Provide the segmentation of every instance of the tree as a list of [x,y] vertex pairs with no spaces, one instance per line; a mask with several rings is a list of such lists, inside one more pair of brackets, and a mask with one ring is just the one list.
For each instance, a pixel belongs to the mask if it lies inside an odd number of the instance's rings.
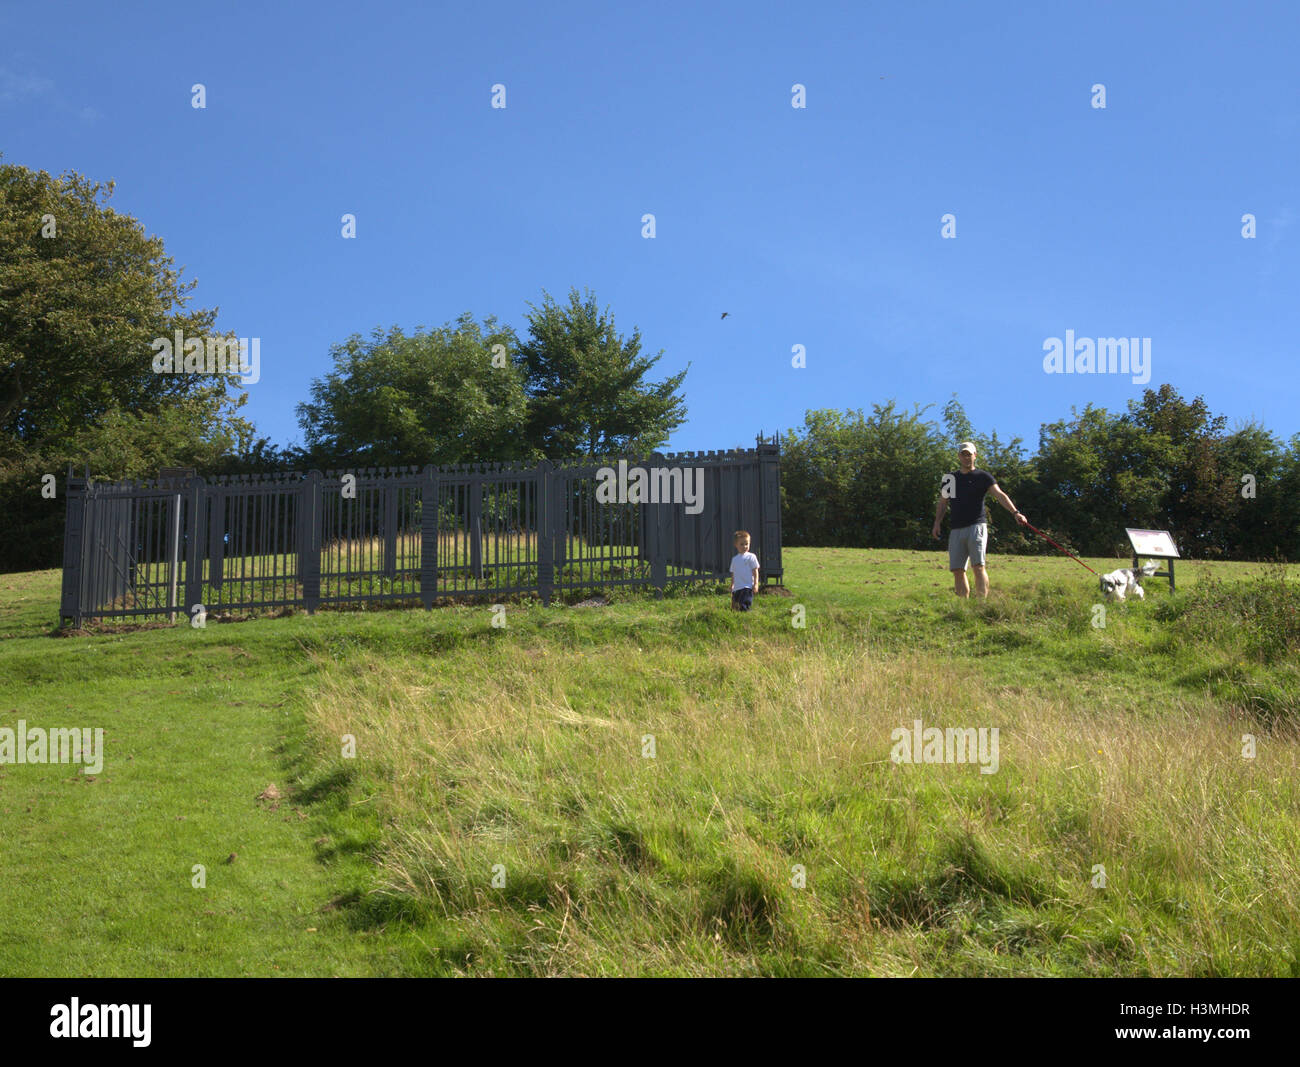
[[828,409],[807,411],[802,432],[790,431],[783,437],[781,462],[783,533],[787,543],[865,547],[921,548],[930,546],[929,531],[943,472],[952,467],[951,451],[935,425],[923,419],[924,407],[902,413],[890,402],[874,405],[869,417],[861,409],[842,412]]
[[1036,461],[1040,489],[1035,501],[1043,520],[1034,522],[1056,540],[1082,553],[1105,556],[1128,552],[1123,529],[1161,526],[1171,460],[1171,444],[1166,434],[1144,430],[1130,418],[1088,405],[1082,413],[1073,410],[1071,419],[1044,425],[1040,432],[1040,444]]
[[608,309],[602,314],[589,291],[584,301],[573,288],[567,307],[561,307],[545,292],[542,308],[530,305],[529,338],[518,347],[517,359],[524,376],[528,401],[527,440],[536,452],[553,458],[611,455],[644,456],[662,447],[686,416],[685,400],[677,394],[687,370],[654,384],[643,380],[663,355],[642,356],[639,330],[626,340],[618,335]]
[[512,331],[487,318],[481,328],[467,312],[455,322],[428,332],[421,326],[409,337],[398,328],[373,330],[369,341],[356,334],[331,349],[335,370],[310,385],[311,400],[296,407],[310,462],[320,466],[418,465],[532,458],[518,431],[527,414],[521,374],[508,355],[517,342]]
[[207,397],[210,415],[219,417],[229,377],[154,373],[152,340],[181,330],[189,337],[209,336],[217,310],[185,309],[195,282],[183,283],[159,237],[147,237],[139,221],[108,208],[114,184],[100,185],[70,171],[58,178],[0,162],[0,455],[63,447],[79,429],[116,410],[138,413],[159,412],[186,397]]
[[[226,449],[243,447],[252,437],[253,427],[235,413],[247,396],[231,396],[232,375],[158,374],[153,371],[154,338],[174,338],[177,329],[190,338],[212,338],[217,310],[186,308],[195,283],[182,281],[159,237],[147,237],[140,222],[107,206],[114,189],[69,171],[58,178],[0,161],[0,569],[24,569],[58,564],[64,511],[63,474],[69,464],[88,467],[99,478],[150,477],[162,466],[212,464]],[[56,475],[59,492],[52,500],[41,495],[43,475]]]
[[1298,525],[1292,517],[1297,511],[1286,500],[1287,455],[1283,445],[1273,434],[1254,422],[1248,422],[1215,443],[1214,458],[1222,493],[1218,519],[1214,526],[1213,551],[1219,555],[1233,554],[1240,558],[1267,558],[1281,552],[1293,551]]
[[1158,519],[1160,527],[1176,531],[1185,552],[1201,557],[1222,555],[1226,547],[1225,535],[1241,502],[1237,492],[1240,486],[1234,474],[1221,470],[1220,459],[1228,457],[1224,450],[1226,418],[1212,415],[1201,396],[1188,403],[1166,382],[1157,390],[1146,389],[1139,401],[1130,401],[1128,420],[1152,438],[1147,450],[1161,467],[1167,484]]

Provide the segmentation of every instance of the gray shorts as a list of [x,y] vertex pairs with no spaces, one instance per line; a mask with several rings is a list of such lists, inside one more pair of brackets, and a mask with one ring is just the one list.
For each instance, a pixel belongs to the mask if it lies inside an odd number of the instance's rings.
[[949,541],[949,549],[950,571],[966,570],[968,556],[971,566],[985,566],[987,539],[987,523],[981,522],[968,526],[950,530]]

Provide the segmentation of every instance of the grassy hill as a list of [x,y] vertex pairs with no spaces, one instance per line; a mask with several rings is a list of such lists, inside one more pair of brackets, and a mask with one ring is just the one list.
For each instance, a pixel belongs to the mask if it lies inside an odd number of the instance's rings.
[[[102,773],[91,777],[70,766],[0,765],[0,975],[670,974],[675,975],[1300,975],[1300,669],[1300,571],[1273,565],[1180,563],[1177,595],[1153,579],[1147,602],[1110,606],[1098,628],[1096,580],[1066,558],[995,558],[989,602],[956,602],[941,554],[799,548],[786,551],[787,596],[761,596],[748,616],[729,612],[723,595],[617,596],[606,606],[509,605],[501,628],[487,606],[345,613],[52,637],[59,573],[0,576],[0,726],[104,726],[108,749]],[[999,728],[999,767],[891,762],[891,731],[919,719],[928,727]]]

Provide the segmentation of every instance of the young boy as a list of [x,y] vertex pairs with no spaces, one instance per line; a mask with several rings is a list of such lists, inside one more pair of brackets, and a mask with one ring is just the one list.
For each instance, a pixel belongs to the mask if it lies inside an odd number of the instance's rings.
[[750,534],[746,531],[740,530],[734,534],[734,544],[738,551],[730,565],[731,576],[732,609],[742,611],[750,610],[754,594],[757,588],[759,569],[759,561],[755,555],[749,551],[750,543]]

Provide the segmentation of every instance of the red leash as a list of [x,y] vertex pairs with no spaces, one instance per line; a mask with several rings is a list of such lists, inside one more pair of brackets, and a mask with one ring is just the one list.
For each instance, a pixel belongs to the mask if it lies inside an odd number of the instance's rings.
[[1065,549],[1052,539],[1027,522],[1024,524],[1035,533],[1047,541],[1061,552],[1078,562],[1096,576],[1098,573],[1076,556]]

